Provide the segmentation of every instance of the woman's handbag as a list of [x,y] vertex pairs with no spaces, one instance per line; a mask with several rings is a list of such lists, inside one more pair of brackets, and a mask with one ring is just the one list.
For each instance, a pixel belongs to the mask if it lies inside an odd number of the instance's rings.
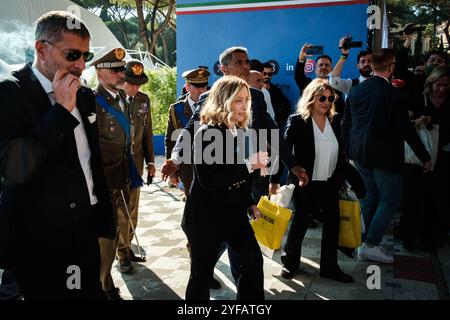
[[276,250],[281,247],[281,242],[285,233],[292,214],[291,210],[282,207],[268,200],[267,196],[262,196],[257,206],[261,213],[261,217],[256,220],[252,220],[251,222],[257,241],[270,249]]
[[352,249],[361,246],[361,234],[362,230],[361,221],[361,214],[360,203],[356,197],[351,197],[348,192],[341,192],[341,199],[339,200],[340,214],[340,226],[339,231],[338,246]]

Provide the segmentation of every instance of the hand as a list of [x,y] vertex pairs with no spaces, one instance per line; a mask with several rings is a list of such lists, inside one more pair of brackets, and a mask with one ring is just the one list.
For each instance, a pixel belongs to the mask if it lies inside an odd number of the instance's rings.
[[422,164],[422,166],[426,169],[422,172],[425,173],[432,171],[432,163],[433,162],[429,161]]
[[307,185],[309,181],[309,177],[305,169],[298,165],[291,168],[291,170],[298,178],[299,182],[299,186],[302,187]]
[[342,37],[339,41],[339,47],[341,51],[342,54],[347,54],[345,55],[349,54],[349,49],[345,49],[343,48],[343,44],[345,40],[348,37],[346,36]]
[[250,155],[249,160],[252,169],[255,170],[259,169],[266,168],[269,162],[268,152],[264,152],[260,151],[260,152]]
[[269,186],[269,196],[272,195],[277,194],[279,187],[280,189],[280,184],[276,183],[270,183]]
[[173,185],[178,186],[180,181],[179,179],[179,175],[177,173],[173,173],[175,174],[170,175],[169,180]]
[[248,210],[253,218],[255,220],[259,219],[261,217],[261,213],[259,209],[258,209],[256,205],[252,205]]
[[311,56],[306,53],[306,50],[311,47],[313,46],[310,44],[305,43],[301,49],[299,56],[299,61],[304,61],[306,57],[307,56]]
[[167,178],[171,175],[175,173],[179,168],[173,161],[169,159],[168,161],[167,159],[161,167],[161,169],[162,177],[163,181],[167,181]]
[[70,73],[65,73],[61,70],[57,70],[54,77],[53,82],[53,86],[55,101],[63,107],[71,113],[76,106],[76,91],[81,87],[80,81],[78,77]]
[[147,169],[148,173],[151,177],[155,177],[156,173],[156,168],[154,164],[153,163],[149,163],[148,165],[147,163]]

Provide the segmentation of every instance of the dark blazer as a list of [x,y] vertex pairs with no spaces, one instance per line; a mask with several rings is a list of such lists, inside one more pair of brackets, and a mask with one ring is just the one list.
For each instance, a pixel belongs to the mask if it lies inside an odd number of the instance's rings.
[[188,101],[189,94],[186,94],[183,99],[179,100],[175,103],[169,106],[169,113],[167,125],[167,129],[165,135],[166,159],[170,159],[172,152],[173,148],[175,145],[176,141],[172,141],[171,137],[174,131],[180,129],[184,128],[182,121],[178,117],[175,109],[177,105],[183,105],[184,114],[187,119],[191,119],[192,115],[192,111]]
[[[215,235],[221,232],[230,232],[243,229],[253,234],[246,213],[247,209],[255,203],[251,194],[251,180],[247,166],[243,163],[244,153],[234,143],[234,149],[227,148],[227,143],[223,143],[222,159],[211,164],[201,161],[194,161],[194,179],[190,191],[190,195],[187,199],[182,222],[183,230],[189,235],[195,236],[196,233],[211,233]],[[194,159],[213,143],[200,138],[210,130],[218,130],[222,135],[224,142],[227,137],[236,140],[225,127],[211,126],[202,125],[195,136],[194,146],[202,146],[194,151]],[[225,164],[226,157],[231,152],[234,156],[234,164]],[[241,159],[239,164],[236,159]]]
[[343,124],[343,134],[347,157],[368,168],[376,168],[389,171],[400,171],[404,161],[404,145],[405,139],[421,161],[425,162],[431,160],[429,156],[409,118],[405,104],[406,100],[401,91],[393,86],[383,78],[378,76],[374,76],[352,88],[347,99],[347,104]]
[[[251,128],[256,130],[261,129],[272,129],[279,130],[279,128],[267,112],[267,107],[265,102],[263,93],[259,90],[250,87],[251,98],[252,120],[250,126]],[[195,122],[200,120],[200,115],[203,104],[210,92],[205,92],[200,98],[196,110],[181,134],[178,139],[176,144],[180,143],[183,139],[184,135],[188,134],[192,137],[194,137],[194,126]],[[288,146],[281,133],[278,136],[279,156],[283,163],[290,169],[298,164],[292,155]],[[280,169],[273,179],[273,182],[278,182],[280,178],[282,170],[282,166],[280,164]],[[271,137],[269,133],[267,137]]]
[[77,105],[82,117],[91,153],[91,165],[94,184],[94,191],[99,201],[95,217],[86,215],[92,211],[85,178],[78,157],[73,129],[80,123],[64,108],[58,104],[52,106],[47,95],[28,65],[0,81],[0,174],[2,181],[0,201],[0,264],[10,266],[16,265],[43,251],[53,257],[70,252],[84,241],[85,233],[78,230],[79,223],[92,220],[92,229],[98,236],[114,238],[115,234],[114,215],[102,167],[102,161],[98,141],[97,122],[90,123],[88,116],[95,112],[95,100],[91,90],[83,87],[77,92]]
[[[312,178],[314,169],[315,155],[315,144],[312,118],[310,117],[304,121],[300,114],[294,114],[289,117],[285,133],[285,138],[293,152],[294,157],[298,162],[307,172],[311,180]],[[340,118],[338,114],[335,114],[333,119],[330,123],[339,145],[339,152],[337,165],[333,174],[337,179],[339,186],[343,181],[343,165],[345,161],[341,134]],[[290,172],[289,175],[289,180],[295,184],[298,188],[298,180],[296,176]]]

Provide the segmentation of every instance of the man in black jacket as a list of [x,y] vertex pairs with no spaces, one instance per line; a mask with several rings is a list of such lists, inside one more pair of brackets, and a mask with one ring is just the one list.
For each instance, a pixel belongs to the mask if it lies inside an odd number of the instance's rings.
[[367,191],[366,195],[361,202],[362,211],[366,228],[365,241],[359,249],[358,254],[360,258],[385,263],[393,263],[393,257],[384,251],[380,244],[387,228],[400,203],[402,182],[401,168],[404,162],[404,145],[405,141],[410,145],[420,160],[424,163],[425,171],[430,170],[431,166],[430,158],[418,135],[409,119],[402,92],[390,84],[389,79],[393,74],[395,66],[395,55],[393,49],[382,49],[373,52],[372,61],[374,72],[374,76],[355,87],[350,91],[347,101],[343,125],[343,133],[347,156],[354,161],[356,166],[364,181]]
[[113,238],[115,227],[114,215],[103,172],[96,121],[94,96],[91,90],[81,86],[79,79],[87,61],[92,58],[89,48],[90,35],[84,24],[74,16],[62,11],[52,11],[38,18],[35,36],[35,61],[0,81],[0,175],[2,184],[0,199],[0,265],[11,270],[25,299],[105,299],[99,279],[100,261],[99,236]]

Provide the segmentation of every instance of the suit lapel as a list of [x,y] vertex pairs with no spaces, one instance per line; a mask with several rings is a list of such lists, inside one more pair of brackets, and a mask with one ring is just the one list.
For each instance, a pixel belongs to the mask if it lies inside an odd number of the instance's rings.
[[[308,150],[305,150],[305,152],[309,152],[310,155],[311,153],[312,159],[313,159],[315,159],[315,145],[314,130],[312,121],[313,121],[311,116],[307,119],[306,124],[306,131],[305,129],[306,140],[304,141],[308,141],[308,147],[307,145]],[[314,164],[314,160],[313,161],[313,165]]]
[[189,104],[188,98],[187,97],[184,101],[184,113],[189,120],[192,116],[192,110]]
[[31,109],[35,111],[39,114],[38,119],[49,110],[52,106],[51,102],[49,98],[44,89],[33,72],[32,73],[31,64],[27,64],[25,67],[12,74],[20,81],[21,86],[26,93],[29,98],[28,102],[32,105]]

